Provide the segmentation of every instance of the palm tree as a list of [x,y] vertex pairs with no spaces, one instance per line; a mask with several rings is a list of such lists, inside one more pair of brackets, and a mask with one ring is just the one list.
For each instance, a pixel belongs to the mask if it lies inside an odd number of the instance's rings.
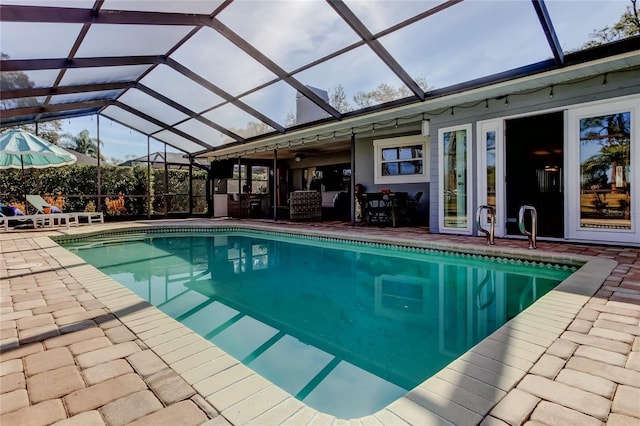
[[611,174],[611,192],[615,193],[619,190],[616,181],[622,181],[625,190],[624,173],[618,177],[618,165],[628,166],[629,162],[630,146],[630,118],[628,113],[614,114],[590,118],[581,120],[581,141],[593,141],[601,145],[599,152],[582,161],[582,169],[584,174],[591,175],[593,179],[601,178],[609,169]]
[[[74,136],[70,134],[66,133],[62,135],[62,139],[65,140],[64,146],[83,154],[86,154],[94,158],[98,158],[98,145],[103,143],[96,138],[90,137],[89,131],[86,129]],[[104,158],[101,154],[99,159],[104,160]]]

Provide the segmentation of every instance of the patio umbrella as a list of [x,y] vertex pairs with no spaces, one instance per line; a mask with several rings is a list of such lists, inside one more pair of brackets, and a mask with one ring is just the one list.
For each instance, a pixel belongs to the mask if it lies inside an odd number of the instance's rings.
[[22,170],[23,189],[24,191],[24,168],[39,168],[58,167],[75,163],[77,158],[72,154],[29,132],[19,129],[11,129],[0,134],[0,169],[16,168]]
[[38,168],[57,167],[72,164],[76,162],[76,157],[72,154],[29,132],[19,129],[12,129],[0,134],[0,169],[15,168],[19,169],[30,168]]

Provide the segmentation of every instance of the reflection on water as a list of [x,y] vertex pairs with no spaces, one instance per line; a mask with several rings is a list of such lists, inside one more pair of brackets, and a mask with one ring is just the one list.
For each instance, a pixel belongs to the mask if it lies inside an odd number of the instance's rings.
[[331,244],[315,241],[272,239],[245,234],[169,236],[153,236],[126,243],[105,242],[71,248],[86,260],[296,397],[318,410],[344,418],[359,417],[377,411],[432,375],[548,291],[568,275],[567,271],[450,256]]

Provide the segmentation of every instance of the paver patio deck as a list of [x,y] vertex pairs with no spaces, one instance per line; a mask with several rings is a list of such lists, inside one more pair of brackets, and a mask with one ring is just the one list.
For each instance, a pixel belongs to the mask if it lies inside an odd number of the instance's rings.
[[565,243],[539,242],[537,251],[527,251],[523,240],[498,240],[495,248],[486,249],[481,238],[433,235],[420,228],[359,228],[336,223],[289,223],[265,221],[242,221],[246,226],[279,227],[311,233],[363,236],[369,238],[509,253],[514,252],[527,256],[550,255],[559,260],[580,256],[590,262],[552,292],[437,374],[381,411],[360,419],[341,420],[311,409],[93,268],[49,239],[48,235],[65,235],[133,226],[186,226],[233,225],[237,221],[199,220],[96,224],[89,227],[55,230],[12,231],[0,233],[0,425],[122,425],[335,424],[348,425],[405,424],[560,425],[575,424],[640,425],[640,248]]

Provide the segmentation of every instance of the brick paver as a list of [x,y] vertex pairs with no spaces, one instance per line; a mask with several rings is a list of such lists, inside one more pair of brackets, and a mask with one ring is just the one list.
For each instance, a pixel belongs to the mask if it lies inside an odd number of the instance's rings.
[[640,388],[623,385],[620,385],[617,390],[613,402],[612,411],[621,414],[638,418],[640,418]]
[[521,425],[527,419],[540,400],[541,399],[518,389],[513,389],[496,405],[490,413],[494,417],[500,419],[509,424]]
[[123,359],[118,359],[110,362],[99,364],[93,367],[83,370],[82,374],[83,374],[85,381],[89,386],[114,378],[134,371],[129,363]]
[[23,363],[21,359],[14,359],[12,360],[8,360],[0,363],[0,377],[23,371]]
[[19,409],[25,407],[29,407],[29,396],[26,389],[18,389],[13,391],[0,394],[0,414],[8,413]]
[[208,420],[206,415],[196,404],[191,401],[182,401],[138,419],[130,424],[130,426],[155,426],[161,424],[171,424],[185,426],[196,426],[202,424]]
[[122,343],[88,352],[83,353],[75,358],[78,364],[82,369],[87,368],[117,359],[126,357],[136,352],[141,351],[140,347],[134,342],[125,342]]
[[84,382],[76,366],[72,365],[53,370],[49,370],[44,372],[27,378],[26,383],[30,398],[34,402],[38,402],[60,397],[64,396],[72,392],[85,387]]
[[126,358],[127,360],[140,375],[147,377],[166,368],[166,364],[151,350],[145,350],[143,351],[134,353]]
[[84,411],[93,410],[134,392],[147,389],[147,387],[143,380],[136,374],[130,373],[97,384],[74,392],[64,397],[65,404],[70,414],[74,415]]
[[26,387],[26,382],[24,374],[20,372],[6,375],[1,377],[0,382],[0,393],[10,392],[17,389],[21,389]]
[[46,371],[56,369],[60,367],[74,365],[74,359],[68,348],[64,347],[60,347],[30,355],[24,358],[25,371],[28,377]]
[[609,399],[612,398],[616,388],[616,384],[609,380],[579,371],[569,369],[565,369],[560,372],[556,378],[556,381],[599,395]]
[[125,425],[137,419],[162,409],[163,405],[149,389],[143,391],[139,391],[118,399],[102,407],[100,411],[109,425],[118,426]]
[[36,426],[42,426],[50,424],[66,418],[65,410],[61,399],[53,399],[25,407],[0,416],[0,424],[5,425]]
[[573,369],[608,379],[617,383],[638,387],[640,386],[640,372],[613,365],[608,364],[604,362],[600,362],[578,357],[574,357],[568,361],[567,368]]
[[533,412],[530,418],[535,425],[535,422],[544,425],[569,425],[592,426],[599,426],[603,424],[601,420],[571,409],[564,406],[546,401],[542,401]]
[[166,368],[158,372],[147,378],[147,382],[149,386],[165,405],[169,405],[188,398],[195,394],[194,390],[184,379],[169,368]]
[[86,411],[69,418],[56,423],[52,426],[105,426],[106,424],[101,414],[98,411],[94,410],[92,411]]
[[[601,424],[616,426],[640,424],[640,320],[640,248],[588,246],[539,242],[539,250],[584,254],[620,262],[594,297],[552,291],[544,300],[477,347],[475,351],[458,359],[431,381],[433,387],[424,387],[379,412],[351,422],[319,413],[284,393],[271,393],[268,383],[205,341],[176,325],[172,319],[143,303],[90,267],[59,268],[56,258],[68,255],[42,236],[49,232],[0,234],[0,270],[0,374],[0,425],[57,424],[61,425],[170,424],[227,426],[231,420],[240,425],[254,418],[273,424],[311,424],[360,425],[441,423],[444,418],[459,423],[482,421],[482,426],[514,424],[540,425]],[[323,233],[332,231],[368,234],[421,242],[425,239],[454,245],[479,244],[475,238],[426,234],[411,228],[384,229],[343,227],[322,223],[288,223],[288,227]],[[23,275],[26,270],[6,269],[6,264],[41,264],[31,270],[34,275]],[[500,240],[501,249],[522,248],[522,241]],[[115,317],[111,311],[126,314],[126,323]],[[491,389],[492,399],[484,400],[484,388]],[[40,249],[42,243],[54,251]]]

